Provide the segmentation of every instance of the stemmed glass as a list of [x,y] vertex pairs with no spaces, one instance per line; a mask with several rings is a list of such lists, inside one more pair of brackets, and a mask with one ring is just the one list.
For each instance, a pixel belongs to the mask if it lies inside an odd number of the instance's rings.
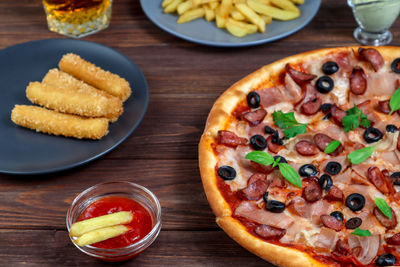
[[350,7],[352,8],[355,19],[359,26],[355,30],[353,36],[360,43],[366,45],[371,45],[375,46],[386,45],[391,42],[393,37],[391,32],[389,30],[390,28],[397,18],[400,12],[400,0],[347,0]]

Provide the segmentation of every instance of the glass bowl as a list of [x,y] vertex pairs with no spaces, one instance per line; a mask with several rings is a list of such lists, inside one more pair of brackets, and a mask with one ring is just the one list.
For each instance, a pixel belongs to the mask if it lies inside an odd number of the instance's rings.
[[[79,217],[86,208],[95,201],[105,197],[110,197],[115,196],[133,199],[147,209],[152,218],[153,226],[150,232],[136,243],[130,245],[125,247],[113,249],[98,248],[90,245],[81,247],[73,243],[79,250],[88,255],[105,261],[123,261],[136,256],[152,244],[158,236],[161,229],[161,206],[156,196],[146,188],[137,184],[129,182],[108,182],[95,185],[87,189],[78,195],[73,201],[67,213],[66,222],[68,233],[72,224],[77,221]],[[70,236],[71,242],[74,238]]]

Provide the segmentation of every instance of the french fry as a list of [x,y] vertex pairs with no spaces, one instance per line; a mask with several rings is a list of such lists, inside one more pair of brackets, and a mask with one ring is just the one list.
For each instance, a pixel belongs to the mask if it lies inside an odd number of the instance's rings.
[[174,0],[164,8],[164,12],[167,13],[171,13],[176,12],[178,5],[184,1],[182,0]]
[[304,0],[290,0],[295,4],[301,5],[304,4]]
[[270,0],[254,0],[262,4],[269,5],[270,5]]
[[79,246],[84,246],[92,244],[106,240],[123,234],[130,230],[132,228],[122,225],[114,225],[116,226],[107,227],[94,230],[86,233],[82,235],[75,240],[73,241]]
[[233,23],[228,20],[226,24],[226,29],[233,35],[240,38],[245,36],[249,33],[247,33],[247,29],[241,27]]
[[181,15],[187,11],[192,8],[192,2],[191,0],[187,0],[187,1],[180,3],[177,7],[177,12],[180,16]]
[[221,4],[218,11],[218,15],[226,19],[227,19],[233,6],[232,4],[232,0],[222,0]]
[[297,18],[300,14],[295,12],[289,11],[284,10],[270,6],[265,5],[258,2],[254,0],[247,0],[247,4],[249,5],[251,9],[258,13],[270,16],[274,19],[283,20],[283,21],[290,20]]
[[246,20],[245,19],[245,18],[242,13],[241,13],[235,8],[234,7],[231,11],[230,16],[234,19],[238,21]]
[[210,10],[211,9],[214,11],[218,8],[219,4],[218,2],[213,2],[209,3]]
[[271,3],[277,7],[281,8],[288,11],[292,11],[297,13],[300,14],[300,10],[289,0],[270,0]]
[[228,23],[229,21],[229,23],[241,28],[246,29],[247,33],[248,34],[252,34],[257,32],[258,28],[256,25],[240,21],[237,21],[231,18],[229,18],[227,22]]
[[182,15],[179,18],[177,22],[179,24],[188,22],[199,18],[204,17],[205,13],[205,12],[204,8],[200,8],[193,9],[186,12]]
[[254,12],[255,11],[245,4],[236,4],[236,8],[251,22],[257,26],[260,32],[265,32],[265,23],[263,19],[258,15]]
[[236,4],[246,3],[246,0],[233,0],[233,3]]
[[171,4],[173,0],[164,0],[162,3],[162,7],[164,8],[170,4],[170,2]]
[[272,21],[272,17],[267,15],[260,15],[260,16],[264,21],[266,24],[270,24]]
[[98,229],[117,225],[124,224],[131,222],[133,218],[133,213],[126,211],[120,211],[122,212],[117,212],[110,214],[97,217],[77,222],[72,225],[70,229],[70,235],[77,237],[84,235],[84,234]]
[[208,6],[204,6],[205,14],[205,18],[207,21],[211,21],[215,19],[215,14],[214,10],[213,10]]
[[192,4],[192,8],[196,8],[199,7],[202,1],[203,0],[190,0]]

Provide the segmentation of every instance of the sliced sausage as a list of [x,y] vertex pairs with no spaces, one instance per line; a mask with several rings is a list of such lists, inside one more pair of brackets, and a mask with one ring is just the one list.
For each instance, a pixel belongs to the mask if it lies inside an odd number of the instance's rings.
[[259,180],[266,181],[267,181],[267,175],[263,173],[256,173],[251,176],[250,177],[247,182],[247,185],[249,185]]
[[388,188],[389,194],[393,195],[394,194],[396,193],[393,182],[393,179],[392,179],[390,174],[388,170],[383,168],[382,173],[386,181],[386,184]]
[[296,70],[289,65],[291,64],[286,64],[285,68],[287,72],[291,77],[298,85],[302,85],[311,80],[317,77],[316,75],[310,74]]
[[[333,139],[327,135],[319,133],[315,135],[314,134],[313,140],[315,144],[316,144],[320,151],[324,152],[325,148],[327,147],[329,143],[330,143],[335,140]],[[330,153],[329,154],[329,155],[336,156],[340,154],[344,149],[343,145],[341,143],[336,150],[334,152]]]
[[308,184],[304,187],[303,192],[303,198],[308,202],[314,202],[320,200],[322,197],[322,190],[318,182],[317,178],[313,179],[313,177],[310,178]]
[[249,185],[245,188],[238,191],[238,195],[243,199],[248,200],[256,200],[260,199],[267,190],[268,188],[268,184],[266,181],[262,180],[257,180]]
[[306,115],[312,115],[316,113],[320,110],[320,107],[322,103],[322,100],[318,97],[315,98],[305,103],[301,106],[301,112]]
[[347,115],[346,111],[345,111],[341,109],[335,105],[332,105],[331,108],[331,112],[330,110],[333,119],[335,123],[336,123],[341,126],[342,126],[342,121],[344,116],[345,117]]
[[392,219],[390,219],[383,214],[379,209],[378,207],[375,207],[373,211],[373,213],[378,221],[385,227],[388,229],[394,229],[397,225],[397,220],[396,215],[393,210],[394,209],[391,209],[392,213]]
[[301,141],[300,141],[295,145],[296,149],[296,150],[300,155],[307,156],[311,156],[316,155],[319,151],[316,145],[309,141],[303,140]]
[[378,104],[378,110],[383,113],[385,114],[389,114],[391,110],[390,106],[389,104],[390,100],[385,100],[383,101],[379,101]]
[[343,222],[332,216],[328,215],[321,215],[320,217],[322,224],[326,227],[334,230],[338,232],[339,231],[340,231],[343,225]]
[[353,94],[358,95],[363,95],[367,88],[367,81],[366,76],[364,70],[360,67],[355,67],[352,72],[350,76],[350,89]]
[[248,140],[245,138],[239,137],[234,133],[230,131],[223,130],[219,130],[221,131],[218,131],[218,143],[224,145],[231,147],[236,147],[239,145],[246,145]]
[[400,233],[397,233],[392,236],[386,239],[387,244],[392,245],[400,245]]
[[370,167],[368,170],[367,175],[370,182],[375,185],[375,187],[383,193],[388,193],[389,191],[388,187],[386,183],[386,180],[384,176],[378,167]]
[[360,47],[358,51],[358,52],[361,57],[362,58],[370,63],[375,71],[375,72],[379,70],[384,64],[384,62],[383,58],[379,52],[376,49],[372,48],[362,48]]
[[253,126],[255,126],[262,122],[266,115],[267,115],[267,111],[263,109],[258,109],[258,110],[245,113],[242,116],[242,118],[248,122]]
[[266,174],[270,173],[275,169],[271,166],[273,165],[267,165],[269,166],[261,164],[251,161],[251,163],[250,163],[253,168],[258,172]]
[[255,227],[254,231],[256,234],[264,239],[269,240],[278,240],[282,238],[286,233],[286,230],[271,226],[267,225],[260,225],[256,227]]
[[333,184],[328,193],[325,197],[327,200],[334,201],[343,201],[344,196],[342,190],[337,187],[337,186],[334,185]]
[[351,251],[347,241],[340,239],[338,239],[337,243],[336,241],[335,252],[336,252],[340,254],[345,256],[349,255]]
[[275,143],[273,141],[272,143],[273,136],[271,135],[266,139],[267,143],[268,150],[276,154],[277,153],[283,148],[283,146]]

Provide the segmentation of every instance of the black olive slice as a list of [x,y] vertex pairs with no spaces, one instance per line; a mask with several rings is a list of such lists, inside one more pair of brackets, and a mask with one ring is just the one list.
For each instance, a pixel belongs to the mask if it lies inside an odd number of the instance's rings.
[[341,164],[337,162],[333,161],[329,162],[326,166],[325,171],[328,173],[332,175],[336,175],[336,174],[340,173],[340,172],[342,168]]
[[354,193],[352,194],[351,194],[347,197],[345,202],[347,207],[351,209],[353,211],[358,211],[362,209],[364,207],[365,203],[365,197],[358,193]]
[[333,105],[329,103],[325,103],[323,104],[322,104],[320,108],[323,113],[326,113],[330,111],[332,106]]
[[250,92],[247,96],[247,102],[249,107],[254,108],[258,108],[260,105],[260,97],[258,93],[254,92]]
[[392,71],[396,73],[400,73],[400,68],[399,64],[400,62],[400,58],[397,58],[392,62],[391,67]]
[[393,184],[396,185],[400,185],[400,172],[394,172],[391,176],[391,177],[393,180]]
[[279,213],[283,212],[285,208],[285,204],[282,202],[275,200],[268,200],[266,204],[266,209],[271,212],[278,213]]
[[268,200],[268,197],[269,193],[267,192],[265,192],[263,196],[263,199],[266,204]]
[[324,174],[319,178],[318,183],[320,184],[321,188],[328,192],[332,186],[333,184],[332,178],[328,175],[326,174]]
[[222,166],[218,168],[218,174],[222,179],[227,180],[231,180],[235,179],[236,175],[236,173],[235,169],[229,166]]
[[334,81],[328,76],[321,76],[316,82],[316,87],[319,92],[323,94],[327,94],[328,93],[333,89],[334,85]]
[[254,150],[263,150],[267,147],[267,143],[265,138],[263,136],[259,135],[255,135],[250,138],[250,143]]
[[322,71],[327,75],[330,75],[336,73],[339,69],[339,67],[337,63],[333,61],[329,61],[325,63],[324,63],[322,67]]
[[266,134],[272,134],[276,131],[274,129],[269,126],[265,126],[265,128],[264,129]]
[[396,262],[396,258],[393,254],[387,253],[381,255],[376,259],[375,264],[378,266],[391,266],[395,264]]
[[278,156],[274,156],[274,160],[278,160],[276,159],[280,158],[279,163],[287,163],[286,157],[285,159],[283,156],[276,155]]
[[397,130],[398,132],[398,130],[397,126],[396,126],[392,124],[388,124],[386,127],[386,131],[391,133],[395,133]]
[[361,226],[362,222],[362,219],[358,217],[353,217],[346,221],[345,225],[347,229],[354,229],[360,226]]
[[327,119],[331,118],[332,114],[330,112],[324,116],[322,120],[329,120]]
[[304,164],[306,165],[302,165],[299,169],[299,172],[300,176],[304,177],[308,177],[315,176],[318,174],[318,170],[317,169],[314,165],[310,164]]
[[342,221],[344,220],[344,217],[342,212],[338,211],[333,211],[335,212],[330,213],[330,216],[335,217],[337,220]]
[[364,132],[363,136],[365,140],[367,143],[371,143],[379,141],[382,137],[383,136],[379,129],[372,127],[368,127]]

